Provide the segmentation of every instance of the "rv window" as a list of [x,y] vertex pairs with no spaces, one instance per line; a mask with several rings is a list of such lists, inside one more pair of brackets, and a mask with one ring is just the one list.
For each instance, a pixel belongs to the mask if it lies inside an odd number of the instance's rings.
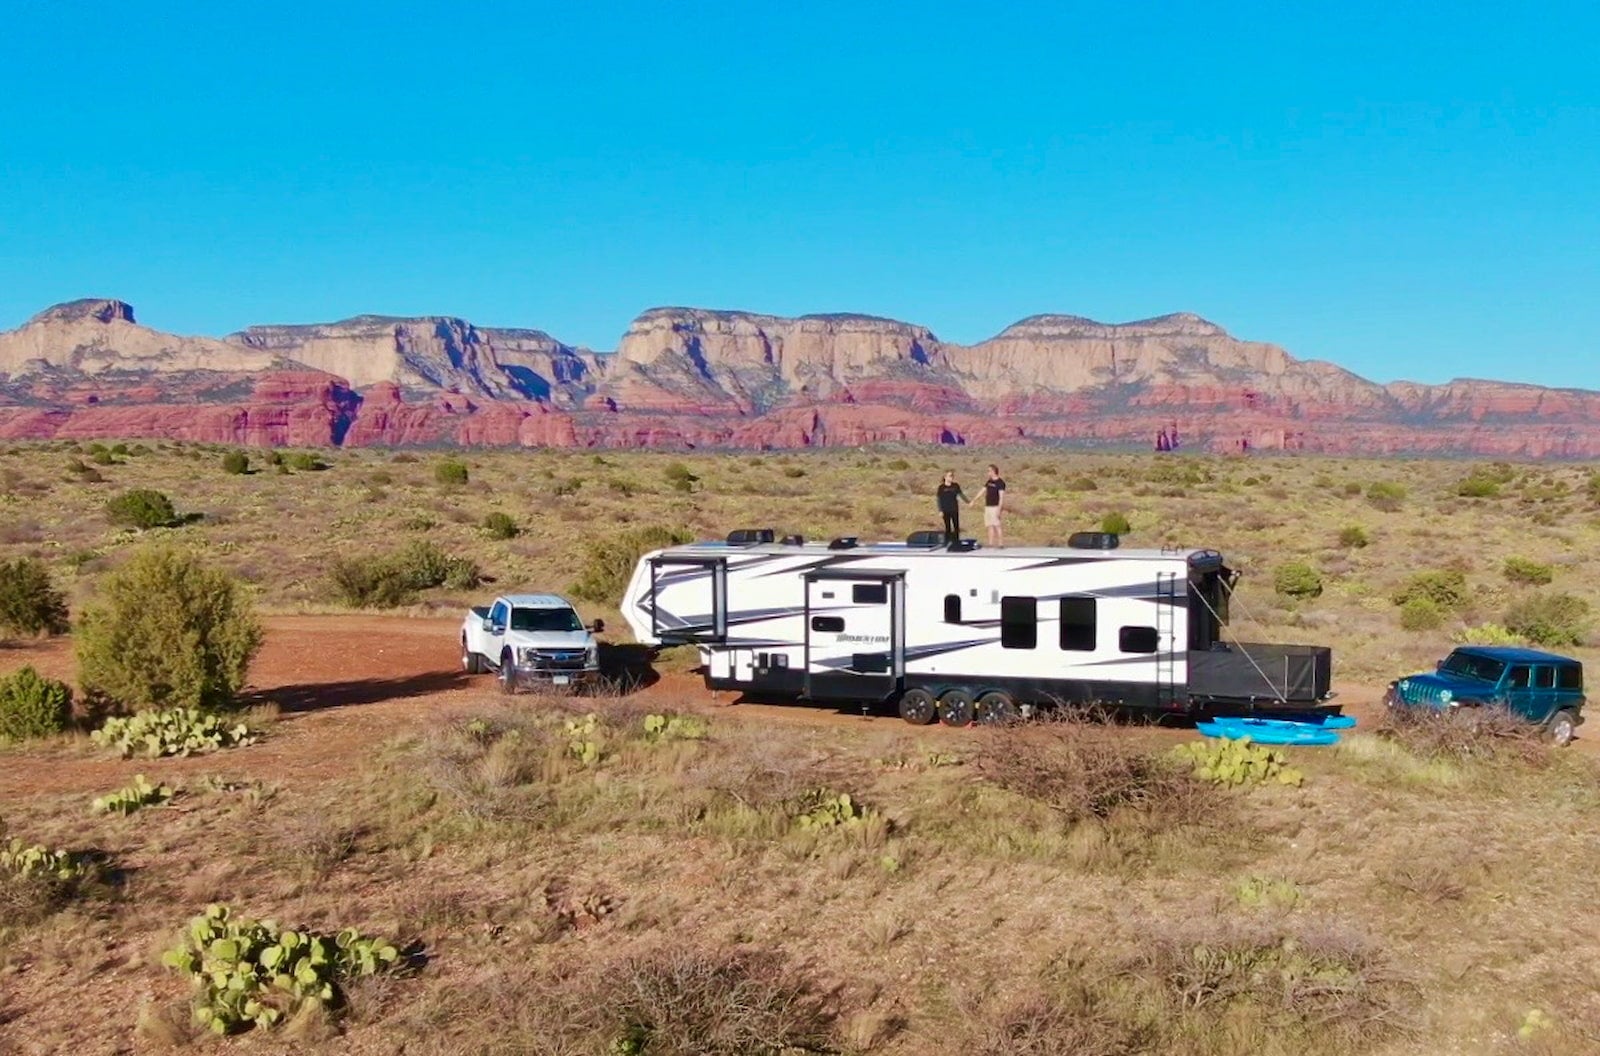
[[1159,637],[1156,629],[1151,627],[1121,627],[1119,635],[1119,646],[1122,653],[1154,653],[1158,651]]
[[1570,689],[1574,690],[1582,688],[1582,668],[1577,666],[1568,665],[1558,668],[1558,687],[1562,689]]
[[1096,648],[1097,606],[1095,597],[1063,597],[1060,602],[1060,649],[1066,651],[1092,651]]
[[1003,596],[1001,600],[1001,646],[1008,649],[1035,649],[1037,644],[1037,599],[1029,597]]
[[845,627],[845,622],[842,618],[833,616],[814,616],[811,621],[811,630],[819,632],[830,633],[842,632]]
[[1550,689],[1555,687],[1555,669],[1547,666],[1534,667],[1534,676],[1533,687],[1539,689]]
[[854,584],[852,590],[852,601],[857,604],[885,604],[888,600],[888,592],[886,584],[878,583],[876,584]]
[[958,624],[962,622],[961,613],[961,599],[959,595],[951,594],[944,597],[944,622]]

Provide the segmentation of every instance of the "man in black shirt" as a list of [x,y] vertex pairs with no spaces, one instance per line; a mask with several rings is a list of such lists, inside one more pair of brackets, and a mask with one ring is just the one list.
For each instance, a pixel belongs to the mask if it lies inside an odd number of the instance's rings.
[[985,484],[985,507],[984,516],[989,546],[999,548],[1003,546],[1002,512],[1004,507],[1004,496],[1006,485],[997,465],[991,464],[988,468],[988,478]]
[[960,531],[959,516],[959,503],[964,501],[971,504],[955,479],[954,471],[946,471],[936,493],[938,509],[942,516],[946,545],[955,545],[959,540]]

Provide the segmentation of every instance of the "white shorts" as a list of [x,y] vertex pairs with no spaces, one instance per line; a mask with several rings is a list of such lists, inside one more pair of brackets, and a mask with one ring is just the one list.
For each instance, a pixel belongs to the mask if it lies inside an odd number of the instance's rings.
[[1001,523],[1001,507],[995,506],[986,506],[984,509],[984,523],[986,527],[1000,527]]

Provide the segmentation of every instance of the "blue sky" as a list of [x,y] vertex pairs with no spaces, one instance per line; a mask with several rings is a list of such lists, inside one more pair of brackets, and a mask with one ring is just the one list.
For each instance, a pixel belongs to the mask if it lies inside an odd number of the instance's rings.
[[364,312],[459,315],[485,325],[536,325],[572,342],[610,349],[633,315],[655,304],[685,304],[785,313],[858,310],[923,323],[947,340],[978,341],[1026,314],[1064,311],[1116,322],[1182,310],[1381,380],[1485,376],[1600,389],[1600,10],[1578,5],[1352,3],[1296,15],[1304,5],[837,3],[762,4],[94,3],[0,0],[0,326],[13,326],[52,302],[88,295],[126,298],[147,324],[176,332],[223,333],[251,323],[329,320]]

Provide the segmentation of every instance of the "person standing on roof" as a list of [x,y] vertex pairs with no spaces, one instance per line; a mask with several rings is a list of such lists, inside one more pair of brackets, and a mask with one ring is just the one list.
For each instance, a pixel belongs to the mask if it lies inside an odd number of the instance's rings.
[[985,498],[984,521],[986,527],[988,545],[997,548],[1003,547],[1003,537],[1002,516],[1006,486],[997,465],[991,463],[988,467],[988,478],[985,483]]
[[946,545],[955,545],[959,540],[960,529],[959,512],[959,503],[966,502],[969,506],[972,500],[968,499],[955,479],[955,471],[946,471],[936,493],[938,509],[942,516]]

